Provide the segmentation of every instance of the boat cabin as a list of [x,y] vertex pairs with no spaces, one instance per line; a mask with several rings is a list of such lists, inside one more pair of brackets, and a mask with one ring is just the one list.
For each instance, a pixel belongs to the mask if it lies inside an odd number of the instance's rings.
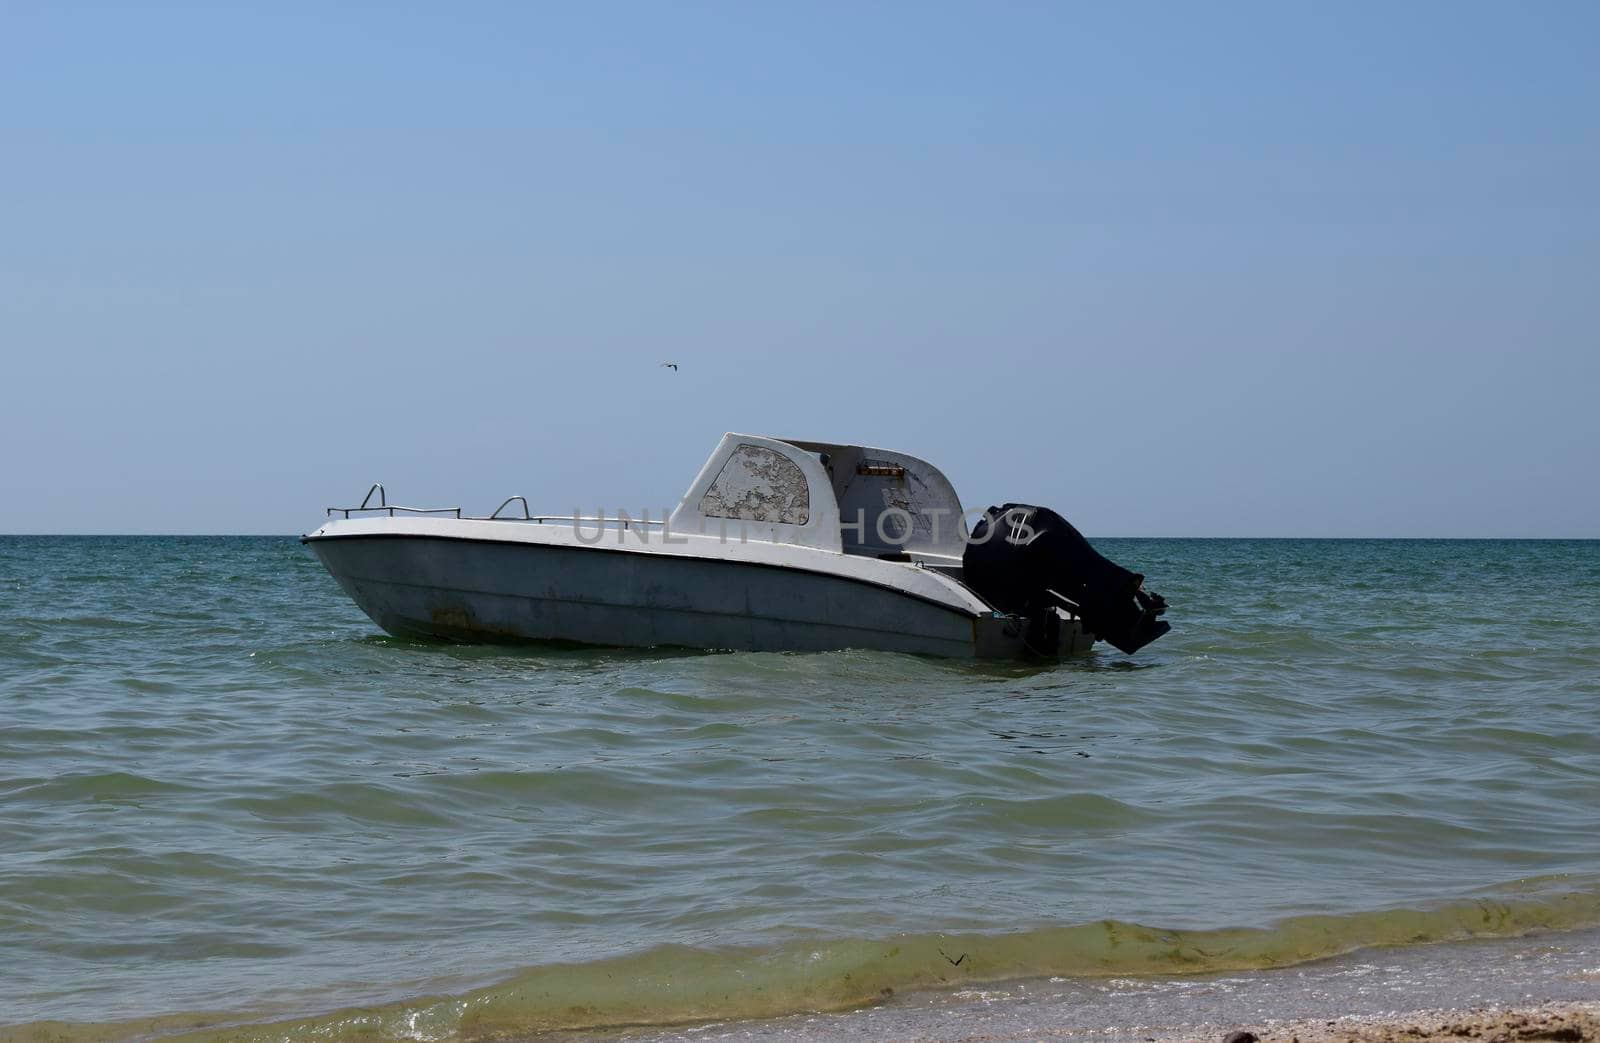
[[943,474],[930,463],[904,453],[871,447],[730,433],[725,435],[668,519],[671,532],[717,535],[730,539],[791,544],[844,553],[959,567],[963,550],[962,509],[955,491]]

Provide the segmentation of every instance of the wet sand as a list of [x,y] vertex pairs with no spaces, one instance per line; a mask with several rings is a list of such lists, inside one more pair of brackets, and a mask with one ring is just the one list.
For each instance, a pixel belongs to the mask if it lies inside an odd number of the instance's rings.
[[1600,929],[1499,940],[1366,950],[1299,966],[1254,972],[1150,978],[1055,978],[980,985],[938,992],[902,995],[866,1010],[623,1033],[621,1038],[631,1042],[888,1040],[954,1043],[958,1041],[1087,1040],[1221,1043],[1231,1032],[1251,1032],[1265,1043],[1416,1040],[1600,1040]]
[[[1407,1016],[1354,1017],[1332,1021],[1297,1022],[1257,1034],[1251,1033],[1260,1043],[1416,1043],[1420,1041],[1475,1040],[1479,1043],[1515,1043],[1519,1041],[1600,1041],[1600,1003],[1581,1004],[1557,1004],[1511,1010],[1418,1012]],[[1249,1036],[1233,1039],[1233,1043],[1249,1043]]]

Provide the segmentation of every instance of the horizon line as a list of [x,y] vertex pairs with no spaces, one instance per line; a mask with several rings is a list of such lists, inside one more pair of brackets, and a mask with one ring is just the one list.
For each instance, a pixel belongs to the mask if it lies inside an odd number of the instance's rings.
[[[1085,534],[1086,539],[1252,540],[1315,540],[1338,541],[1379,540],[1404,541],[1488,541],[1567,542],[1600,541],[1600,536],[1518,536],[1404,535],[1197,535],[1147,534]],[[0,538],[231,538],[300,539],[305,533],[245,532],[0,532]]]

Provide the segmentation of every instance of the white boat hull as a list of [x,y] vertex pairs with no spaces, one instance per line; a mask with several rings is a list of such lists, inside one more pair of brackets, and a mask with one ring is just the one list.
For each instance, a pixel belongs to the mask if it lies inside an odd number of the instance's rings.
[[309,538],[307,542],[350,597],[382,628],[394,634],[464,641],[543,641],[631,647],[671,646],[752,651],[818,651],[859,648],[947,657],[1012,657],[1026,652],[1015,621],[958,607],[866,579],[749,560],[659,554],[610,546],[574,546],[429,535],[372,533]]

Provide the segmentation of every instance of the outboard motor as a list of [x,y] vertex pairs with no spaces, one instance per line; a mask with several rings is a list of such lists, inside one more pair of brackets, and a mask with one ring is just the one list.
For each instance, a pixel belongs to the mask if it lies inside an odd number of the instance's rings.
[[1002,612],[1020,614],[1035,620],[1053,616],[1055,607],[1065,608],[1079,616],[1086,628],[1129,655],[1170,630],[1170,624],[1159,619],[1167,607],[1164,598],[1142,589],[1143,576],[1124,569],[1100,555],[1076,529],[1054,510],[1030,505],[1008,504],[990,508],[972,531],[963,554],[964,582]]

